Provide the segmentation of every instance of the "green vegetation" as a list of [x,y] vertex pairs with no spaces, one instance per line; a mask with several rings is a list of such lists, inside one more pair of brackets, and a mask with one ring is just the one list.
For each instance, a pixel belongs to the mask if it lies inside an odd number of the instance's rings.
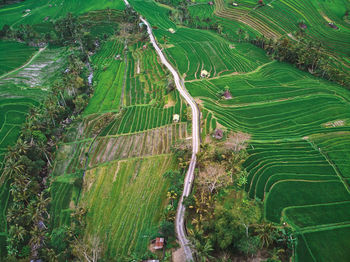
[[29,60],[33,54],[36,50],[36,48],[32,47],[26,45],[21,43],[4,41],[0,41],[0,76],[19,67]]
[[103,252],[105,258],[110,257],[112,258],[119,257],[121,262],[123,256],[130,256],[130,254],[135,254],[142,255],[146,252],[150,239],[155,238],[157,231],[157,227],[165,205],[168,184],[162,175],[167,169],[175,167],[171,155],[169,156],[158,156],[147,158],[122,161],[115,162],[92,169],[87,172],[84,179],[83,196],[80,203],[89,210],[87,218],[87,224],[85,236],[97,234],[103,242]]
[[[80,208],[86,211],[84,226],[81,231],[82,241],[70,241],[71,254],[78,257],[83,246],[93,246],[90,240],[96,240],[99,257],[121,261],[134,257],[146,259],[152,257],[147,250],[150,242],[167,228],[163,219],[164,209],[167,203],[167,194],[169,183],[162,175],[169,169],[176,168],[170,145],[179,139],[185,139],[188,135],[186,107],[175,90],[169,74],[158,61],[155,52],[147,42],[144,30],[138,30],[138,19],[127,17],[118,26],[118,34],[108,38],[91,58],[91,64],[94,71],[93,85],[95,90],[81,118],[75,120],[63,137],[53,165],[53,185],[51,215],[53,232],[59,232],[72,223],[70,215]],[[173,123],[173,114],[180,114],[180,123]],[[69,257],[67,252],[60,252],[61,257]],[[80,191],[82,174],[84,182]],[[113,214],[105,217],[106,212]],[[126,9],[125,13],[132,12]]]
[[[96,254],[98,258],[117,261],[162,258],[163,254],[148,252],[149,240],[165,235],[169,249],[174,245],[173,221],[191,151],[189,143],[190,115],[175,88],[173,78],[161,64],[136,13],[121,1],[26,0],[18,2],[1,1],[0,44],[0,112],[0,168],[5,168],[7,176],[1,175],[0,196],[0,257],[8,256],[17,259],[57,257],[59,261],[83,260],[85,256]],[[211,5],[209,1],[161,0],[157,1],[129,0],[130,4],[150,22],[160,47],[185,80],[186,87],[198,103],[201,111],[202,140],[213,144],[215,148],[204,144],[198,156],[197,175],[193,194],[184,201],[188,208],[187,227],[197,257],[205,261],[221,258],[225,260],[253,256],[258,252],[268,261],[289,261],[292,254],[295,261],[346,261],[349,256],[350,151],[350,94],[341,85],[347,86],[349,75],[349,4],[347,0],[321,1],[248,1],[215,0]],[[223,138],[211,138],[215,130],[223,132]],[[180,116],[180,123],[173,123],[174,113]],[[34,56],[38,55],[27,65],[15,71]],[[50,199],[50,220],[46,211]],[[9,152],[7,146],[16,144]],[[48,227],[39,229],[42,222]]]
[[[347,36],[350,29],[344,18],[350,7],[348,2],[343,0],[338,0],[331,3],[313,0],[306,2],[302,2],[293,0],[283,1],[274,1],[272,2],[264,1],[265,5],[261,7],[258,6],[258,1],[247,0],[239,1],[238,6],[233,6],[231,1],[217,0],[215,7],[215,14],[220,17],[230,20],[234,20],[248,25],[266,37],[271,38],[290,35],[295,37],[301,30],[306,39],[310,39],[319,42],[335,55],[337,60],[341,63],[348,64],[347,60],[342,58],[350,56],[348,45],[349,47],[350,41]],[[328,23],[335,24],[334,28]]]

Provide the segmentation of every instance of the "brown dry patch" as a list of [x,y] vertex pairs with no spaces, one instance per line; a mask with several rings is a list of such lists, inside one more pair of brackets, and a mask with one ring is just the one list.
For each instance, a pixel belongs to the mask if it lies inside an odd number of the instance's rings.
[[73,210],[74,208],[75,210],[75,206],[76,207],[74,202],[72,199],[69,204],[69,208]]
[[92,186],[95,182],[96,178],[92,175],[89,174],[95,170],[96,169],[92,169],[88,171],[87,170],[85,177],[84,176],[84,181],[83,185],[84,191],[90,191],[90,190]]
[[170,94],[168,95],[167,104],[164,105],[164,108],[169,108],[175,106],[175,102],[172,98]]
[[120,165],[120,161],[117,162],[117,167],[113,177],[113,182],[115,182],[117,177],[118,171],[119,173]]
[[172,44],[163,44],[161,45],[163,49],[166,49],[174,47],[174,45]]
[[251,135],[246,133],[240,132],[236,132],[238,133],[230,133],[227,137],[226,141],[224,143],[225,148],[230,149],[232,149],[237,152],[247,147],[247,143],[246,143],[251,137]]
[[197,104],[202,106],[203,105],[203,101],[201,99],[197,98],[195,98],[195,101]]
[[184,251],[182,247],[180,248],[179,248],[173,252],[172,253],[172,261],[175,262],[182,262],[186,261],[186,259]]
[[336,121],[328,122],[322,125],[324,127],[328,128],[337,127],[341,127],[345,125],[346,121],[344,120],[334,120]]
[[333,23],[333,21],[327,16],[322,12],[320,12],[320,13],[325,20],[329,23]]

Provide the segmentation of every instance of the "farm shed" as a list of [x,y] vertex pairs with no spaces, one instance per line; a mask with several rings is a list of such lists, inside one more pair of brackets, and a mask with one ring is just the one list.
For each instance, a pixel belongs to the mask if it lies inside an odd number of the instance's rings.
[[164,245],[164,238],[158,237],[157,237],[154,245],[154,249],[156,250],[163,249]]
[[204,70],[201,71],[201,76],[202,78],[206,77],[206,78],[210,76],[210,73],[208,71]]
[[179,123],[179,119],[180,119],[178,114],[174,114],[173,117],[173,122],[177,123],[178,121]]
[[229,90],[225,90],[224,94],[223,92],[223,97],[227,100],[232,99],[232,96]]

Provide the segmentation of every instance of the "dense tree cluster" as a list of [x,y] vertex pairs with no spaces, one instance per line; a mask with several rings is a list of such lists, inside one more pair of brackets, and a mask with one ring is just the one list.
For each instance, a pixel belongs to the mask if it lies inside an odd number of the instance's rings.
[[188,219],[191,225],[188,229],[193,247],[199,261],[215,261],[215,258],[220,258],[225,261],[229,261],[238,256],[242,257],[254,255],[260,250],[265,250],[266,255],[277,260],[287,261],[291,254],[292,244],[291,233],[289,227],[277,227],[263,221],[262,214],[262,207],[260,203],[254,200],[249,199],[243,188],[247,182],[247,174],[242,165],[248,154],[244,149],[237,150],[231,149],[225,149],[221,147],[205,144],[201,146],[201,152],[197,155],[198,167],[194,189],[192,195],[186,198],[184,202],[188,209]]
[[55,83],[52,92],[40,106],[32,108],[22,129],[20,137],[15,145],[10,148],[5,158],[5,164],[1,181],[10,187],[11,199],[7,212],[8,232],[7,246],[8,256],[15,258],[34,258],[47,256],[51,251],[47,248],[43,248],[47,242],[48,224],[49,215],[47,210],[50,200],[49,174],[51,169],[52,155],[63,133],[67,120],[77,115],[84,107],[86,103],[77,102],[78,97],[87,96],[91,89],[83,79],[84,65],[77,55],[69,56],[68,70],[62,75],[62,80]]
[[301,36],[295,40],[285,37],[278,39],[268,39],[262,36],[250,41],[255,45],[264,49],[271,57],[280,61],[284,61],[295,65],[300,69],[309,72],[314,75],[336,82],[341,85],[349,87],[350,80],[350,76],[341,70],[337,61],[330,56],[323,47],[321,43],[309,40]]

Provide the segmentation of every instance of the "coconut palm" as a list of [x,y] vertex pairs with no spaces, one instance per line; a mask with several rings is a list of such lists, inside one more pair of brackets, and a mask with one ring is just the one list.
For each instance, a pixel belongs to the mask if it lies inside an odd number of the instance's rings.
[[50,152],[49,152],[45,143],[41,141],[38,141],[37,146],[38,150],[44,155],[49,165],[52,166],[49,156]]
[[7,179],[11,179],[22,176],[24,172],[25,167],[21,162],[11,158],[8,158],[5,163],[3,175],[0,178],[0,184],[4,184],[2,183]]
[[214,258],[211,254],[211,253],[214,249],[213,248],[210,240],[208,238],[206,241],[204,245],[199,240],[195,238],[191,238],[191,245],[194,252],[198,258],[199,261],[204,262],[211,261],[209,260]]
[[25,236],[27,232],[22,226],[15,224],[17,225],[11,225],[9,230],[9,234],[14,238],[18,240],[23,241]]
[[268,248],[273,242],[274,238],[274,226],[270,223],[265,223],[261,224],[258,224],[256,228],[255,227],[255,232],[260,240],[261,245],[262,249],[264,247]]

